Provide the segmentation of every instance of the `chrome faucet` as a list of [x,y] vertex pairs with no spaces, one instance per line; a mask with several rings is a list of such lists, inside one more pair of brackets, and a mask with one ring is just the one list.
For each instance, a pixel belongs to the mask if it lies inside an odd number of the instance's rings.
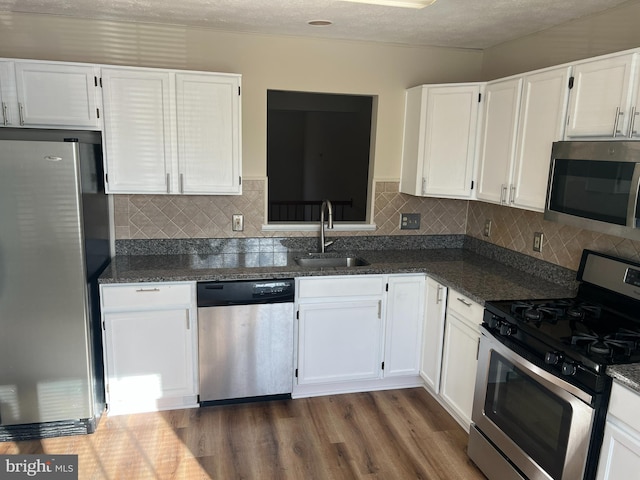
[[328,229],[333,229],[333,210],[331,202],[328,200],[323,200],[320,210],[320,249],[321,253],[325,253],[325,248],[329,246],[335,242],[333,241],[329,241],[325,242],[325,205],[328,212]]

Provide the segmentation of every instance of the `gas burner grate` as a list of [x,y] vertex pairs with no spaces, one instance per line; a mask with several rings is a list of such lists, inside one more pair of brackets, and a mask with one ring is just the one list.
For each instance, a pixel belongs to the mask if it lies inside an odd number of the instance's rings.
[[560,318],[564,316],[564,310],[557,307],[553,304],[542,303],[536,304],[532,302],[514,302],[511,306],[511,313],[517,317],[525,321],[539,323],[544,322],[555,323]]
[[[614,333],[602,336],[594,332],[583,333],[585,332],[575,334],[571,339],[571,344],[580,347],[586,347],[587,352],[591,354],[595,354],[609,357],[618,356],[625,358],[630,357],[632,353],[637,350],[640,336],[637,332],[628,331],[626,334],[621,332]],[[623,337],[627,334],[627,338]]]

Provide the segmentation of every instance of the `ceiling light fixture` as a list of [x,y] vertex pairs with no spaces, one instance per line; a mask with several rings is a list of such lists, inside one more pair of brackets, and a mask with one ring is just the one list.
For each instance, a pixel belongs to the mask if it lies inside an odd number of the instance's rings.
[[332,22],[327,20],[314,20],[310,21],[307,21],[308,25],[315,26],[328,26],[332,25]]
[[361,3],[386,6],[419,9],[424,8],[433,4],[437,0],[340,0],[345,1],[357,3]]

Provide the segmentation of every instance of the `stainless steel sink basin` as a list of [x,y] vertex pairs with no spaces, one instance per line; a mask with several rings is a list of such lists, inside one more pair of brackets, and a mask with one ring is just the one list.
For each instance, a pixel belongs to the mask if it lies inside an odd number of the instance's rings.
[[302,267],[313,267],[317,268],[330,267],[353,267],[370,265],[365,260],[359,257],[348,256],[346,257],[305,257],[295,258],[295,262]]

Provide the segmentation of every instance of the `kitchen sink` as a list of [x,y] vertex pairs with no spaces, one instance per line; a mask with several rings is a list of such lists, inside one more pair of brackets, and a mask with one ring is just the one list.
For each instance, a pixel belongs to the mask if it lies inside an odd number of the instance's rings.
[[302,267],[313,267],[317,268],[328,267],[353,267],[370,265],[369,263],[360,257],[350,256],[346,256],[344,257],[303,257],[295,258],[295,262]]

